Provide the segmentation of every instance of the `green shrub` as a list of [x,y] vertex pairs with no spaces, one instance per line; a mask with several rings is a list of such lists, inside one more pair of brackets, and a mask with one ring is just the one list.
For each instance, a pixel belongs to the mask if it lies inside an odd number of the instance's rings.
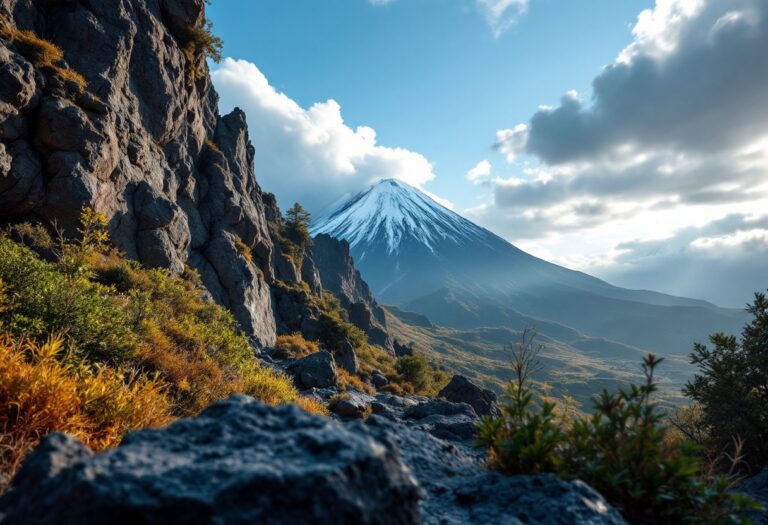
[[768,370],[768,299],[764,293],[756,293],[752,304],[746,310],[754,317],[743,329],[740,339],[720,333],[710,336],[711,348],[697,343],[691,356],[692,362],[699,367],[699,373],[685,386],[684,393],[697,403],[699,414],[690,427],[689,432],[699,435],[712,454],[724,450],[732,453],[735,442],[743,442],[744,467],[747,472],[756,473],[768,464],[768,387],[766,383]]
[[216,63],[220,62],[222,58],[223,40],[219,37],[213,34],[213,23],[209,20],[205,20],[202,25],[196,26],[187,27],[188,41],[185,51],[190,62],[201,56],[205,56],[212,59]]
[[701,463],[702,458],[695,444],[684,439],[672,447],[665,438],[661,412],[650,398],[655,391],[654,372],[661,360],[649,354],[643,364],[646,382],[640,386],[634,385],[613,394],[605,391],[595,400],[595,413],[590,417],[575,417],[569,427],[559,425],[551,403],[545,402],[538,408],[534,407],[529,378],[530,367],[536,366],[536,352],[526,343],[517,348],[515,368],[518,377],[508,390],[508,402],[500,419],[485,418],[479,426],[478,446],[487,448],[490,467],[509,474],[531,474],[541,472],[552,472],[565,479],[581,479],[596,489],[632,524],[660,523],[672,524],[747,524],[745,512],[757,508],[753,501],[730,491],[733,480],[723,476],[711,476]]
[[406,383],[412,385],[414,392],[423,395],[435,396],[447,383],[449,379],[448,374],[437,367],[420,354],[414,353],[413,355],[400,357],[396,360],[395,369],[398,375],[396,382],[401,383]]
[[0,278],[5,284],[8,304],[6,310],[0,313],[0,323],[17,337],[25,337],[42,344],[52,332],[62,334],[68,347],[76,356],[117,364],[126,363],[135,353],[138,341],[130,326],[130,321],[125,311],[110,293],[109,288],[91,281],[88,272],[81,266],[74,267],[70,257],[56,263],[43,262],[29,249],[2,236],[0,240]]

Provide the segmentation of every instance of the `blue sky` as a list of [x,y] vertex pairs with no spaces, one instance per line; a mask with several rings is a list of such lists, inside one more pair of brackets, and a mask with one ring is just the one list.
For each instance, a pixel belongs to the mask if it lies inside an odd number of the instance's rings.
[[596,275],[621,286],[652,289],[738,307],[749,301],[752,291],[768,288],[768,73],[768,4],[763,0],[267,0],[233,3],[217,0],[207,11],[225,45],[223,63],[211,66],[223,113],[235,106],[245,109],[256,152],[256,178],[265,190],[274,192],[283,208],[298,199],[314,213],[382,178],[397,177],[418,187],[461,214],[542,258]]
[[463,175],[482,158],[500,155],[492,151],[495,131],[514,122],[524,122],[540,104],[555,104],[566,90],[588,91],[593,76],[632,40],[631,29],[638,12],[653,3],[646,0],[590,0],[588,10],[585,2],[550,0],[535,1],[514,25],[496,38],[479,8],[462,0],[400,0],[377,6],[363,0],[262,0],[242,3],[236,11],[225,1],[213,2],[207,13],[225,42],[225,55],[254,62],[273,85],[304,107],[332,98],[341,105],[345,121],[351,126],[366,125],[376,129],[379,144],[404,147],[423,154],[434,164],[437,177],[427,185],[429,190],[453,202],[457,210],[476,205],[478,191],[468,185]]

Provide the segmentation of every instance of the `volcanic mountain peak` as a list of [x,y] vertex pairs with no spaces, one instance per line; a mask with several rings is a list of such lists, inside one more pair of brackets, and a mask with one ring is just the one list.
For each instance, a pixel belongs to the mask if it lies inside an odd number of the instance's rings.
[[445,241],[460,244],[483,241],[491,234],[436,202],[420,190],[397,179],[385,179],[356,195],[329,213],[316,221],[312,231],[313,235],[325,233],[337,238],[346,239],[353,248],[359,245],[384,240],[387,253],[397,253],[405,240],[414,240],[434,251],[437,244]]

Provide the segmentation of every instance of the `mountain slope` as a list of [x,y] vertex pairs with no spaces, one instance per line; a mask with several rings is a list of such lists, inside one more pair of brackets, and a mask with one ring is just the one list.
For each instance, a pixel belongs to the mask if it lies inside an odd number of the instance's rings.
[[739,330],[744,318],[742,311],[719,308],[704,301],[674,297],[650,291],[621,289],[586,274],[552,264],[524,252],[503,239],[442,206],[417,189],[397,180],[384,180],[362,192],[315,222],[312,234],[324,233],[347,240],[358,267],[381,302],[394,304],[425,315],[440,325],[464,329],[491,326],[519,327],[525,319],[533,318],[573,328],[586,336],[603,338],[662,354],[686,354],[694,340],[702,340],[711,332],[721,330],[732,332]]

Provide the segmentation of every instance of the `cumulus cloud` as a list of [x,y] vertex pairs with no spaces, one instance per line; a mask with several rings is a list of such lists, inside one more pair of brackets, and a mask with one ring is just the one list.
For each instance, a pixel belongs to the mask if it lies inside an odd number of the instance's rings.
[[[506,159],[515,175],[492,179],[493,201],[469,211],[480,221],[512,239],[521,239],[544,254],[592,242],[596,253],[578,266],[588,271],[599,268],[626,286],[635,278],[653,288],[665,288],[664,283],[653,287],[653,272],[670,277],[666,291],[681,293],[670,272],[660,272],[664,260],[679,270],[696,259],[699,270],[709,269],[723,277],[726,267],[743,269],[738,278],[758,283],[762,274],[752,267],[749,255],[766,243],[764,233],[752,231],[712,236],[692,230],[737,213],[753,214],[768,208],[768,4],[762,0],[657,0],[654,7],[641,12],[633,29],[633,42],[593,79],[591,99],[569,90],[555,106],[540,106],[527,122],[497,131],[495,147]],[[641,246],[658,251],[668,243],[672,252],[650,270],[642,272],[630,262],[636,260],[651,266],[652,260],[642,256]],[[640,239],[667,237],[649,244],[639,241],[631,247],[621,242],[630,234]],[[713,262],[719,252],[721,263]]]
[[474,184],[478,185],[486,183],[490,178],[492,170],[492,164],[487,160],[482,160],[467,172],[465,176],[467,180],[468,180]]
[[315,214],[342,197],[384,178],[397,178],[420,188],[435,177],[432,164],[423,155],[406,149],[381,146],[377,143],[375,130],[365,126],[353,128],[344,122],[340,105],[334,100],[319,102],[307,109],[303,108],[288,96],[276,90],[256,65],[247,61],[227,58],[212,71],[212,78],[220,97],[220,110],[225,113],[236,106],[242,108],[247,115],[251,140],[256,148],[256,177],[263,188],[276,194],[282,208],[298,201]]
[[768,267],[765,263],[768,258],[768,216],[754,216],[735,213],[701,226],[684,228],[676,232],[670,237],[658,240],[643,240],[620,243],[617,247],[619,251],[614,264],[598,270],[599,275],[621,285],[643,288],[661,288],[675,294],[706,299],[718,304],[740,307],[751,299],[753,292],[768,289]]
[[768,111],[768,4],[763,0],[659,0],[655,9],[642,12],[634,29],[635,41],[620,53],[619,58],[594,79],[591,105],[584,105],[574,93],[565,94],[557,107],[541,109],[534,114],[524,130],[501,130],[499,148],[506,153],[529,153],[552,165],[588,160],[593,162],[619,154],[624,150],[645,151],[662,148],[694,154],[717,151],[726,152],[743,147],[757,137],[765,135]]

